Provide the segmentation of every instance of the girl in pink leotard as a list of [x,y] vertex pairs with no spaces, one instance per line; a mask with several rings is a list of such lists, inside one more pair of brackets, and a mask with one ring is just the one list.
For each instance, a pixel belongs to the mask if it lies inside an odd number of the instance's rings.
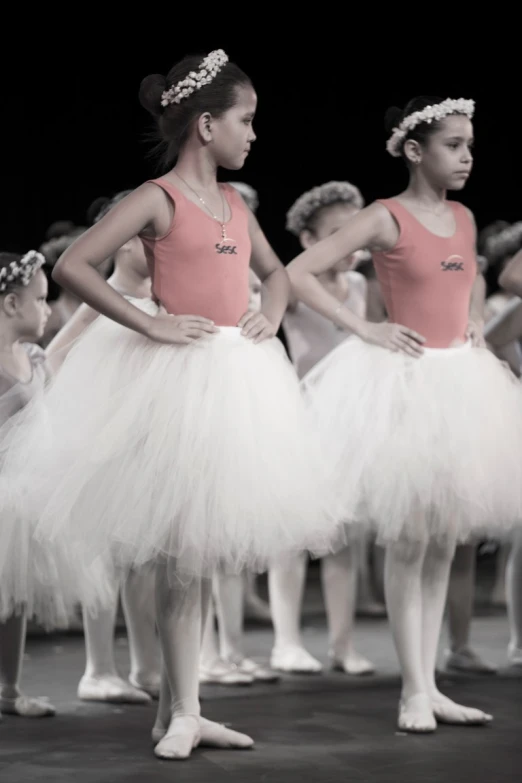
[[[156,614],[165,670],[157,722],[154,728],[155,752],[159,758],[184,759],[201,743],[249,748],[253,740],[200,717],[198,674],[200,639],[209,599],[211,578],[217,568],[239,573],[247,568],[264,571],[274,559],[303,550],[329,551],[339,519],[328,507],[333,496],[293,368],[275,335],[286,308],[290,281],[253,215],[235,188],[217,182],[217,167],[240,170],[256,137],[252,126],[258,100],[250,79],[220,49],[203,58],[189,56],[173,67],[167,77],[152,75],[141,84],[141,103],[154,114],[167,149],[168,171],[134,191],[80,238],[59,260],[54,275],[101,315],[74,345],[45,399],[47,429],[53,433],[56,450],[28,454],[24,444],[27,433],[39,435],[39,421],[23,420],[4,450],[4,471],[13,479],[22,466],[36,482],[42,507],[37,535],[47,541],[63,535],[82,546],[86,558],[109,552],[126,567],[153,562],[156,568]],[[134,236],[141,236],[151,274],[152,298],[130,301],[109,286],[96,268]],[[249,312],[249,264],[264,283],[261,311]]]
[[[433,732],[439,722],[485,724],[491,716],[454,703],[439,692],[435,682],[435,662],[450,569],[456,541],[465,541],[482,531],[498,535],[522,520],[522,394],[519,383],[482,344],[481,312],[475,312],[477,271],[474,216],[460,203],[446,200],[447,190],[462,191],[472,168],[473,101],[420,98],[392,113],[388,151],[406,163],[411,181],[402,194],[373,203],[348,222],[340,231],[302,253],[287,267],[296,292],[305,303],[354,334],[314,368],[302,383],[323,434],[330,469],[344,498],[344,519],[372,526],[386,548],[386,600],[403,681],[397,726],[406,732]],[[359,247],[371,250],[390,322],[371,323],[358,318],[321,287],[316,278]]]

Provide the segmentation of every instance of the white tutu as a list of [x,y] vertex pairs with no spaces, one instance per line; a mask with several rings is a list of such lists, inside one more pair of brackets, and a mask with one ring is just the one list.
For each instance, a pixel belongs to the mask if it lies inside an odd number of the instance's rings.
[[474,535],[500,535],[522,521],[522,384],[486,349],[473,348],[470,344],[444,350],[428,349],[417,359],[374,346],[352,337],[335,349],[303,379],[303,388],[321,433],[333,480],[341,493],[344,520],[372,525],[382,543],[404,539],[419,540],[427,536],[463,541]]
[[[241,336],[239,328],[225,328],[190,345],[163,346],[100,316],[75,345],[40,405],[28,405],[4,455],[6,472],[12,476],[22,469],[31,479],[30,505],[39,512],[38,540],[64,540],[81,547],[87,559],[110,552],[118,564],[138,566],[164,554],[178,559],[178,570],[189,575],[210,573],[219,566],[235,572],[247,567],[260,571],[279,558],[307,549],[318,555],[328,551],[337,533],[338,523],[328,508],[332,502],[318,440],[314,439],[296,375],[278,339],[255,344]],[[132,300],[135,305],[154,315],[158,309],[150,300]]]

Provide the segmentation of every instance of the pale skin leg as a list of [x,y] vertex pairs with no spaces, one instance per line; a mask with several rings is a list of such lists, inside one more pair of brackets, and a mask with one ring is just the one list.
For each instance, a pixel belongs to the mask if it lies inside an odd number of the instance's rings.
[[45,717],[55,715],[55,708],[45,699],[28,698],[22,694],[19,687],[21,675],[26,635],[26,613],[22,607],[19,613],[15,613],[0,624],[0,712],[6,714],[13,714],[28,717]]
[[510,558],[508,564],[506,578],[506,587],[509,623],[510,629],[510,642],[508,650],[508,656],[512,664],[518,666],[522,666],[522,531],[517,531],[514,538]]
[[402,679],[402,689],[399,716],[399,728],[404,731],[424,733],[434,731],[436,727],[436,720],[452,723],[485,723],[492,719],[480,711],[457,705],[438,691],[435,681],[435,669],[437,650],[445,604],[450,570],[454,549],[451,544],[443,545],[426,541],[420,542],[401,542],[387,546],[385,573],[385,583],[387,604],[392,632],[400,664]]
[[122,600],[129,640],[129,646],[131,670],[129,679],[132,685],[145,691],[154,698],[158,696],[160,679],[159,646],[156,634],[156,623],[154,597],[155,570],[150,566],[137,569],[132,569],[126,577],[122,590]]
[[158,713],[152,736],[156,743],[155,753],[158,757],[175,760],[188,758],[193,748],[200,744],[226,748],[249,748],[254,743],[250,738],[201,717],[199,702],[199,681],[198,674],[201,640],[211,594],[211,581],[195,579],[184,585],[177,581],[175,560],[158,563],[156,574],[156,601],[157,619],[164,663],[162,673]]
[[96,615],[92,616],[87,612],[83,611],[83,620],[86,654],[86,668],[78,687],[78,697],[83,700],[92,701],[101,701],[121,703],[147,703],[151,700],[149,695],[123,679],[118,673],[114,656],[114,632],[120,585],[120,582],[115,572],[112,575],[112,601],[110,606],[98,611]]
[[450,572],[447,607],[448,611],[449,649],[446,656],[447,668],[482,673],[493,673],[496,669],[484,661],[479,656],[470,646],[470,633],[473,611],[475,588],[476,562],[476,544],[470,544],[457,546]]
[[336,553],[323,558],[321,565],[321,573],[330,640],[330,654],[334,667],[353,675],[371,674],[374,670],[373,665],[366,659],[355,651],[353,641],[353,631],[355,616],[357,585],[357,572],[358,550],[354,544]]
[[322,665],[305,650],[302,643],[300,628],[301,612],[307,569],[307,556],[304,554],[294,558],[289,558],[271,568],[268,577],[270,601],[275,637],[271,660],[272,668],[291,672],[316,673],[321,671]]

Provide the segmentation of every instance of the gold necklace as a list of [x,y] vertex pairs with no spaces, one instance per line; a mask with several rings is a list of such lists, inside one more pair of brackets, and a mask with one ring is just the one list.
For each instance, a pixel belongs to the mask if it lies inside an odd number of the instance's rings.
[[179,179],[191,190],[209,213],[218,223],[221,227],[221,238],[222,242],[234,242],[235,240],[227,236],[226,225],[224,220],[225,216],[225,202],[222,191],[220,189],[223,211],[223,220],[221,220],[217,217],[199,194],[176,172],[174,172]]

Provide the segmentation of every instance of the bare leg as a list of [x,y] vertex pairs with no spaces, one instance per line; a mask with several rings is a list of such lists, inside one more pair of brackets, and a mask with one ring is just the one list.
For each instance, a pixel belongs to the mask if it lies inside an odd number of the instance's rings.
[[122,599],[129,641],[129,647],[131,670],[129,679],[132,685],[144,691],[154,698],[158,698],[160,682],[159,647],[156,632],[156,625],[154,599],[154,591],[155,571],[151,566],[130,571],[124,583],[122,591]]
[[237,667],[238,672],[255,680],[266,682],[273,682],[278,680],[279,676],[272,670],[245,656],[243,648],[243,626],[244,586],[243,575],[230,575],[217,573],[214,583],[214,592],[218,621],[221,659]]
[[426,554],[422,575],[423,627],[423,650],[424,674],[431,698],[434,715],[439,722],[462,724],[483,724],[490,721],[492,717],[480,711],[457,704],[438,691],[435,679],[436,659],[440,633],[446,600],[450,569],[455,547],[450,545],[444,546],[431,541]]
[[353,545],[322,559],[321,566],[321,572],[330,639],[330,655],[334,668],[342,670],[349,674],[356,675],[364,675],[374,672],[374,667],[370,662],[355,651],[353,641],[353,631],[356,601],[358,548]]
[[25,611],[21,610],[19,614],[13,614],[6,620],[0,623],[0,713],[11,714],[27,717],[47,717],[55,714],[55,708],[45,699],[31,699],[23,695],[19,690],[26,635],[26,618]]
[[506,575],[506,588],[508,608],[508,614],[510,629],[510,641],[508,649],[508,657],[513,666],[522,666],[522,531],[517,531],[514,538]]
[[113,600],[111,606],[98,612],[94,617],[87,612],[83,611],[83,619],[86,654],[86,668],[78,687],[78,696],[81,700],[120,703],[129,703],[144,704],[150,701],[149,695],[135,687],[121,677],[117,671],[114,655],[114,632],[119,593],[119,582],[114,574],[113,583]]
[[[173,597],[158,595],[159,586],[171,592],[168,564],[160,564],[156,586],[157,602],[162,605],[158,615],[158,627],[166,630],[166,634],[159,633],[168,665],[162,666],[160,693],[157,717],[152,733],[153,742],[157,744],[155,754],[163,758],[176,759],[186,758],[197,744],[223,748],[247,749],[253,745],[253,739],[202,717],[199,713],[199,701],[198,666],[200,640],[205,626],[210,622],[208,608],[210,600],[211,586],[210,579],[195,583],[187,590],[173,585]],[[182,633],[185,628],[190,629],[189,637],[193,656],[192,665]],[[191,600],[195,599],[199,592],[200,603],[190,619]],[[176,636],[169,637],[168,628],[176,625],[178,644],[173,643]],[[162,626],[159,621],[165,614],[170,622]],[[175,661],[174,655],[181,655],[181,660]],[[189,715],[187,710],[192,708],[196,711]],[[181,698],[176,698],[175,693],[181,693]],[[174,690],[179,682],[180,691]],[[175,578],[170,571],[171,580]],[[176,610],[176,598],[179,602]]]
[[271,658],[271,664],[272,668],[290,672],[309,673],[316,673],[322,670],[322,664],[311,656],[303,647],[300,630],[301,610],[307,570],[307,556],[303,555],[291,559],[270,569],[269,574],[269,586],[270,602],[275,634],[275,640]]
[[389,546],[386,551],[385,574],[385,585],[387,609],[402,676],[402,689],[398,725],[401,730],[416,733],[433,732],[437,727],[424,674],[422,637],[423,629],[422,572],[427,543],[414,543],[400,542]]
[[475,589],[476,555],[476,544],[457,546],[450,573],[448,593],[448,609],[449,649],[446,653],[446,668],[456,670],[487,674],[495,673],[496,669],[482,659],[470,646],[470,629],[472,620]]
[[491,595],[491,603],[495,606],[506,607],[506,571],[510,553],[511,544],[507,543],[500,546],[498,550],[496,559],[495,580]]
[[357,614],[365,616],[383,617],[386,613],[384,605],[376,600],[373,582],[372,569],[370,563],[370,554],[371,546],[370,536],[367,534],[359,536],[354,545],[357,551],[356,561],[357,563],[357,586],[356,591],[357,599],[356,610]]
[[245,619],[265,623],[272,623],[271,611],[268,603],[263,600],[257,592],[256,579],[256,575],[247,570],[243,574],[244,600],[244,615]]

